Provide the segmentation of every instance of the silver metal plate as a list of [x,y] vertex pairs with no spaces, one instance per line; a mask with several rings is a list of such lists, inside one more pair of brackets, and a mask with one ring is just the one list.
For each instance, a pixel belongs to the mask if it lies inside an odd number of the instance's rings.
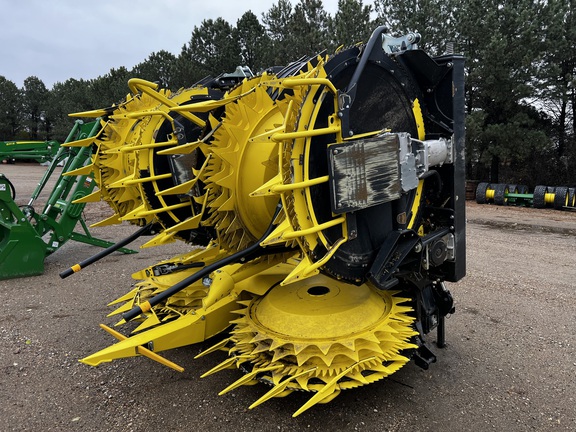
[[388,134],[381,137],[351,141],[330,145],[328,149],[331,203],[333,213],[339,214],[358,210],[398,199],[401,194],[400,174],[398,159],[399,144],[397,134]]

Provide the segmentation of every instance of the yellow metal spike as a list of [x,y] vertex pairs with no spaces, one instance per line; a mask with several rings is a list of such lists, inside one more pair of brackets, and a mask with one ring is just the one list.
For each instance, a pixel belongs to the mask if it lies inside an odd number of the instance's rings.
[[275,125],[275,127],[267,130],[263,133],[250,137],[248,141],[250,143],[263,143],[272,141],[271,137],[276,133],[281,133],[285,132],[286,128],[286,123],[279,125]]
[[221,186],[231,190],[235,189],[236,174],[232,172],[228,169],[229,170],[224,170],[220,173],[212,177],[211,181]]
[[288,342],[279,338],[274,338],[270,347],[270,351],[275,350],[280,347],[285,345],[290,342]]
[[125,322],[124,318],[123,318],[115,324],[113,325],[116,327],[126,324],[126,320]]
[[[251,304],[251,300],[239,300],[238,299],[237,304],[240,305],[247,307]],[[242,309],[242,311],[245,311],[247,309]]]
[[195,151],[200,145],[204,144],[204,142],[200,140],[194,142],[178,145],[171,148],[158,151],[157,154],[162,155],[172,155],[185,154],[189,154]]
[[206,355],[212,353],[216,351],[226,350],[227,352],[226,345],[230,342],[230,338],[226,338],[209,348],[203,351],[195,356],[194,359],[197,359]]
[[93,110],[87,111],[68,114],[69,117],[78,118],[94,118],[103,117],[109,114],[110,109],[100,109],[96,110]]
[[147,210],[145,204],[143,204],[138,207],[132,210],[131,212],[120,217],[121,222],[122,221],[139,220],[142,216],[138,216],[139,212]]
[[176,233],[180,231],[185,230],[195,229],[199,227],[202,218],[202,214],[189,218],[165,230],[166,234]]
[[175,139],[167,141],[161,142],[148,143],[144,144],[138,143],[138,145],[130,146],[126,146],[120,147],[120,151],[124,153],[131,152],[135,152],[140,151],[146,149],[152,149],[162,147],[173,146],[179,142]]
[[[345,238],[340,238],[335,244],[330,247],[324,257],[302,269],[302,272],[297,276],[302,279],[318,274],[319,270],[318,269],[326,263],[334,254],[341,245],[348,240]],[[285,281],[293,274],[290,274],[285,280],[282,284],[286,284],[291,283]]]
[[128,311],[131,310],[134,305],[134,299],[128,301],[124,304],[108,314],[107,317],[110,317],[118,315]]
[[131,291],[115,300],[109,303],[108,302],[108,306],[112,306],[117,304],[120,303],[128,301],[133,300],[134,296],[138,293],[139,289],[140,288],[136,287],[131,290]]
[[115,181],[108,184],[108,188],[122,188],[126,186],[128,181],[134,179],[135,175],[136,174],[132,173],[127,176]]
[[220,212],[233,211],[235,210],[236,199],[236,195],[233,191],[228,198],[223,204],[218,207],[218,211]]
[[292,132],[277,132],[272,135],[271,140],[277,142],[290,141],[305,138],[324,135],[337,134],[341,132],[341,128],[339,124],[335,124],[335,125],[323,128],[319,128],[315,129],[298,131]]
[[65,172],[60,175],[64,176],[72,176],[89,175],[93,173],[95,165],[93,163],[86,165],[77,169]]
[[[283,184],[284,183],[271,184],[267,192],[264,188],[269,184],[267,183],[258,189],[249,196],[253,196],[279,194],[284,192],[289,191],[306,188],[328,182],[330,177],[328,175],[320,177],[300,182],[291,183]],[[255,193],[261,190],[265,193],[257,194]],[[273,179],[275,179],[279,176],[277,176]]]
[[90,225],[91,228],[98,227],[113,225],[117,224],[121,224],[121,220],[119,215],[118,214],[114,214],[114,215],[107,218],[103,220]]
[[145,330],[157,325],[161,323],[153,309],[148,312],[148,313],[147,317],[144,322],[143,322],[136,328],[131,332],[133,333],[137,333]]
[[301,280],[319,273],[318,268],[314,269],[314,264],[307,255],[302,258],[300,262],[292,271],[281,283],[282,286],[287,285],[298,280]]
[[272,365],[267,367],[259,368],[254,367],[252,371],[246,374],[242,377],[218,393],[221,396],[243,385],[248,385],[254,382],[257,375],[264,372],[275,371],[284,367],[281,365]]
[[[148,349],[142,346],[136,348],[138,353],[166,366],[171,368],[179,372],[183,372],[184,368],[180,366],[175,363],[170,361]],[[127,337],[107,326],[103,324],[100,324],[100,327],[115,337],[120,341],[128,339]]]
[[[343,371],[337,375],[331,380],[320,390],[315,393],[313,397],[308,400],[304,405],[293,414],[293,418],[301,414],[316,404],[321,402],[332,395],[333,393],[338,392],[337,385],[338,381],[345,376],[350,372],[362,364],[375,360],[375,357],[370,357],[354,364]],[[335,397],[333,395],[330,400],[331,400]]]
[[331,341],[326,343],[321,343],[315,344],[325,357],[334,345],[333,341]]
[[162,207],[157,209],[147,210],[144,209],[134,213],[138,219],[153,215],[186,207],[190,207],[190,202],[184,202],[176,204],[170,206]]
[[285,391],[289,384],[295,380],[299,377],[306,375],[310,375],[318,368],[313,368],[301,372],[295,375],[294,375],[278,384],[277,384],[269,391],[248,407],[252,409],[260,405],[270,399],[274,397],[278,396]]
[[265,240],[261,242],[261,246],[269,246],[277,244],[282,244],[287,242],[284,239],[284,234],[291,232],[293,232],[292,226],[289,220],[286,218],[281,222]]
[[[205,330],[205,320],[201,320],[201,314],[196,315],[185,315],[177,319],[153,328],[149,330],[130,337],[89,356],[81,360],[80,362],[93,366],[116,359],[135,356],[137,353],[137,347],[153,342],[156,352],[196,343],[206,339]],[[227,320],[226,324],[222,326],[221,331],[227,326]]]
[[176,241],[175,236],[177,232],[168,233],[167,234],[165,230],[145,243],[140,247],[143,249],[159,246],[172,243]]
[[201,375],[201,378],[204,378],[208,376],[223,370],[228,369],[234,369],[238,365],[244,362],[252,359],[252,355],[239,355],[241,356],[230,357],[213,368]]
[[72,201],[72,204],[87,203],[93,202],[97,202],[101,201],[101,190],[97,190],[83,197],[76,199]]
[[[253,337],[249,342],[252,343],[257,343],[265,340],[269,340],[270,338],[271,337],[263,333],[258,332],[256,333],[255,333]],[[254,330],[248,327],[247,330],[248,333],[252,333],[255,331]]]
[[341,224],[345,223],[346,220],[345,215],[328,221],[324,223],[315,225],[310,228],[305,229],[297,231],[293,231],[292,233],[287,233],[283,236],[285,239],[289,239],[293,238],[306,236],[308,235],[317,233],[331,227]]
[[283,178],[282,173],[278,173],[278,174],[264,184],[249,194],[250,197],[265,196],[269,196],[277,194],[277,193],[273,191],[273,188],[278,185],[283,185]]
[[69,142],[61,144],[60,146],[63,147],[88,147],[92,145],[98,137],[99,133],[95,136],[91,137],[74,141]]
[[164,174],[157,175],[146,177],[134,178],[126,180],[124,181],[125,185],[132,185],[146,183],[148,182],[152,182],[172,177],[172,173],[166,173]]
[[273,350],[274,355],[273,356],[271,362],[276,362],[283,359],[288,356],[293,355],[292,354],[290,350],[280,350],[274,349],[270,347],[270,350]]
[[261,342],[256,345],[256,347],[250,352],[253,354],[258,354],[264,352],[269,352],[270,350],[270,343],[261,343]]
[[192,179],[183,183],[177,185],[173,187],[156,192],[155,196],[178,195],[182,195],[188,193],[197,182],[198,178],[196,177]]

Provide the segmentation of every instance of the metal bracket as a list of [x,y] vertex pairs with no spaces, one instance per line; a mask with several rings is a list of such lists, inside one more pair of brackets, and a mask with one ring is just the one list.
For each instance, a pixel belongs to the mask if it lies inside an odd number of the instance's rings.
[[389,34],[383,34],[382,48],[387,54],[391,54],[398,53],[409,50],[414,50],[418,49],[418,45],[417,45],[421,38],[420,34],[416,32],[412,32],[405,35],[399,37],[395,37]]
[[428,348],[426,344],[422,344],[416,351],[414,355],[414,360],[416,365],[425,370],[427,370],[430,364],[435,363],[437,359],[434,353]]

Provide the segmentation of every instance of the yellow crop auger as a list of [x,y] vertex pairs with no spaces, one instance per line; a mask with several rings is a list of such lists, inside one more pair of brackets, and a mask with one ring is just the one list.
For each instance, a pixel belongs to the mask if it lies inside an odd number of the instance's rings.
[[129,221],[140,226],[153,225],[158,234],[145,245],[154,247],[177,239],[203,246],[135,273],[138,282],[134,289],[114,302],[121,324],[135,319],[141,324],[127,337],[103,325],[119,342],[81,360],[93,366],[119,358],[143,355],[181,371],[180,367],[159,356],[157,352],[200,342],[230,328],[227,337],[204,354],[225,349],[230,358],[205,373],[204,377],[228,367],[240,368],[239,379],[221,392],[225,393],[242,385],[263,382],[272,386],[251,407],[299,389],[311,392],[311,398],[294,416],[316,404],[330,401],[343,390],[370,384],[395,372],[412,359],[425,369],[436,358],[424,342],[424,335],[438,328],[438,345],[444,346],[444,317],[453,311],[453,300],[443,281],[457,281],[465,275],[464,97],[462,56],[451,54],[433,58],[417,48],[418,34],[394,38],[378,27],[367,44],[341,50],[329,57],[309,57],[280,70],[254,76],[245,69],[173,93],[136,78],[129,82],[131,93],[121,105],[76,115],[104,118],[92,163],[100,189],[98,199],[106,200],[116,213],[107,222]]

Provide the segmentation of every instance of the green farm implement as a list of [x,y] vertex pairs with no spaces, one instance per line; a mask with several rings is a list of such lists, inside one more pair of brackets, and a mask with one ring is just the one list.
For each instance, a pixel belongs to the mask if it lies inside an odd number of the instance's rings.
[[[19,206],[14,201],[16,193],[15,187],[5,175],[0,173],[0,279],[5,279],[43,274],[45,257],[56,251],[69,239],[102,247],[111,247],[113,243],[96,238],[91,235],[82,215],[86,203],[81,200],[92,192],[96,185],[90,173],[86,174],[80,173],[91,160],[92,147],[69,147],[61,146],[55,154],[27,204]],[[88,123],[76,121],[65,143],[77,142],[95,136],[100,129],[100,121]],[[77,175],[59,176],[41,212],[36,211],[34,204],[59,164],[63,164],[62,173],[81,171]],[[78,224],[82,227],[82,232],[74,231]],[[128,249],[119,249],[125,253],[134,253]]]
[[562,186],[557,187],[545,186],[540,185],[535,187],[533,193],[528,193],[528,187],[523,185],[505,184],[492,184],[484,182],[478,184],[476,191],[476,203],[483,204],[493,203],[497,205],[510,205],[540,208],[550,207],[559,210],[576,210],[576,189]]
[[8,163],[13,163],[17,160],[32,160],[39,163],[51,161],[56,155],[59,149],[59,145],[58,141],[51,140],[49,141],[0,141],[0,161],[5,161]]

